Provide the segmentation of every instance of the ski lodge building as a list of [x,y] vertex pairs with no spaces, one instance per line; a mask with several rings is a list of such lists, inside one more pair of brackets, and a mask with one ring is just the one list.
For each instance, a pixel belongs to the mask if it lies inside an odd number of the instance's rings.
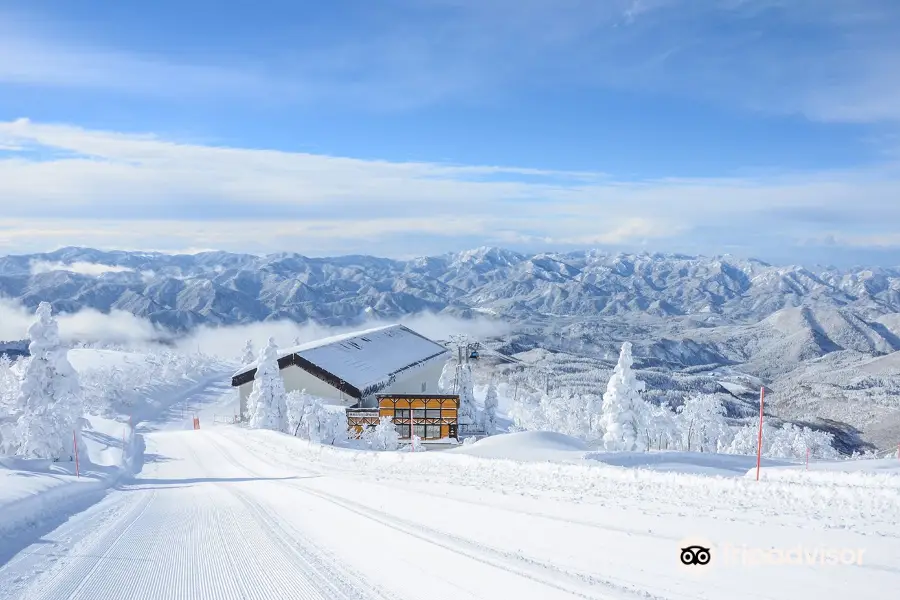
[[[421,335],[402,325],[397,324],[331,337],[280,350],[278,363],[286,391],[302,390],[346,408],[349,427],[359,432],[363,427],[375,425],[381,416],[391,416],[402,438],[410,438],[413,432],[423,439],[456,438],[459,396],[438,394],[438,384],[444,365],[451,357],[450,351],[444,346]],[[247,400],[252,390],[256,369],[256,362],[241,368],[232,376],[232,386],[239,389],[241,415],[245,413]]]

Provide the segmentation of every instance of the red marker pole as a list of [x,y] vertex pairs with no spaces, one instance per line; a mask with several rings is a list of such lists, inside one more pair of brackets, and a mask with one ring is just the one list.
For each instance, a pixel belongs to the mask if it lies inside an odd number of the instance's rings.
[[757,464],[757,469],[756,480],[759,481],[761,461],[761,452],[763,425],[764,390],[762,386],[760,393],[760,409],[759,426],[758,441]]
[[80,477],[79,460],[78,454],[77,439],[77,432],[73,430],[73,442],[75,463],[76,473],[76,477]]

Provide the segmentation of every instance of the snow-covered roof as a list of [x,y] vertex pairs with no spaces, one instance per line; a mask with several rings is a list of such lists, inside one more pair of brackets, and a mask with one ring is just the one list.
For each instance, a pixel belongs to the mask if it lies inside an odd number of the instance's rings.
[[[321,339],[301,345],[278,350],[280,368],[294,364],[336,387],[341,387],[352,396],[366,396],[386,387],[395,376],[402,372],[408,371],[447,357],[449,350],[440,344],[425,337],[402,325],[396,324]],[[232,386],[238,386],[253,380],[257,366],[255,362],[242,368],[233,375]]]

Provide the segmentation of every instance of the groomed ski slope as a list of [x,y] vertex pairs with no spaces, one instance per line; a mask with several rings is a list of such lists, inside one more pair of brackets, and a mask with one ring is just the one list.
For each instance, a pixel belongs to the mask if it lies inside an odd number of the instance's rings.
[[[224,426],[190,430],[163,430],[146,433],[144,461],[134,478],[15,555],[0,570],[0,598],[37,600],[230,599],[565,599],[760,599],[885,598],[900,585],[900,490],[890,468],[867,480],[864,473],[809,472],[771,468],[784,474],[759,483],[743,477],[726,478],[608,466],[595,459],[576,464],[485,458],[458,452],[368,453],[317,446],[279,434]],[[718,555],[708,567],[683,567],[677,557],[685,539],[711,542],[762,547],[851,548],[864,550],[861,565],[763,566],[729,565]]]

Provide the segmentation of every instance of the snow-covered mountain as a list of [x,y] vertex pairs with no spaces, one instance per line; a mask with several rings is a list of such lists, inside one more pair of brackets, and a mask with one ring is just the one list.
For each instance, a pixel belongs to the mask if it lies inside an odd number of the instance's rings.
[[68,248],[45,254],[0,257],[0,294],[33,309],[43,299],[51,302],[55,312],[122,309],[173,331],[186,331],[200,324],[239,324],[280,318],[329,325],[355,325],[374,318],[389,320],[420,312],[501,319],[514,325],[514,333],[492,345],[507,354],[543,349],[568,359],[560,373],[572,372],[576,361],[588,360],[587,370],[610,368],[623,341],[633,341],[637,368],[658,393],[721,389],[735,397],[735,412],[755,402],[759,383],[773,390],[771,409],[791,419],[818,419],[821,425],[832,420],[848,434],[879,431],[869,438],[886,447],[900,429],[900,329],[900,268],[837,269],[771,265],[757,260],[663,254],[610,254],[593,251],[528,255],[498,248],[485,247],[459,253],[405,260],[360,256],[313,258],[288,253],[259,256],[221,252],[181,255]]
[[[404,261],[364,256],[310,258],[295,254],[252,255],[217,252],[183,255],[65,248],[51,253],[0,257],[0,293],[33,308],[41,300],[50,300],[58,311],[123,309],[172,329],[184,330],[200,323],[232,324],[279,318],[347,325],[372,313],[389,318],[424,311],[464,314],[484,313],[510,319],[545,322],[556,318],[638,317],[688,317],[695,327],[758,322],[785,308],[808,307],[802,315],[786,318],[802,320],[807,328],[827,334],[835,319],[857,339],[833,340],[836,344],[867,345],[885,352],[899,344],[900,323],[894,313],[900,312],[900,269],[817,269],[773,266],[759,261],[656,254],[606,254],[593,251],[526,255],[493,247]],[[797,323],[772,323],[773,327],[795,327]],[[820,309],[828,312],[824,323],[817,317]],[[98,274],[97,264],[114,268]]]

